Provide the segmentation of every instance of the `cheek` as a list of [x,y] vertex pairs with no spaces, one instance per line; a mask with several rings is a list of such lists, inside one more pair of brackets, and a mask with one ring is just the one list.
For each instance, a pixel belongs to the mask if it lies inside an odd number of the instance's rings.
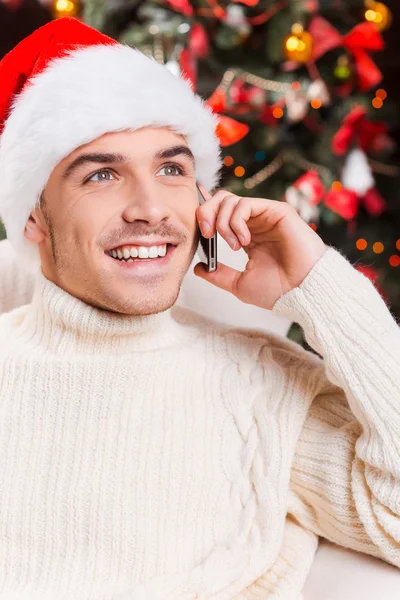
[[104,210],[99,209],[95,210],[83,204],[69,214],[68,223],[65,224],[68,231],[68,236],[70,240],[71,251],[75,253],[77,250],[91,252],[97,248],[99,239],[101,235],[109,226],[111,216],[105,214]]
[[177,215],[180,220],[191,233],[193,233],[197,227],[196,209],[198,208],[198,204],[191,200],[190,202],[186,197],[186,201],[182,203],[177,212]]

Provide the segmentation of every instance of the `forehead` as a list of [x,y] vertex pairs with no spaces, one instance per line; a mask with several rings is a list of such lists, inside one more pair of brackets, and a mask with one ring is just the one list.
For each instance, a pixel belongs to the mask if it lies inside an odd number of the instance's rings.
[[114,150],[129,156],[142,156],[153,150],[159,149],[163,145],[177,143],[187,145],[185,137],[177,133],[166,127],[145,127],[134,131],[110,132],[86,144],[81,146],[68,155],[60,164],[70,161],[83,152],[106,151],[110,151]]

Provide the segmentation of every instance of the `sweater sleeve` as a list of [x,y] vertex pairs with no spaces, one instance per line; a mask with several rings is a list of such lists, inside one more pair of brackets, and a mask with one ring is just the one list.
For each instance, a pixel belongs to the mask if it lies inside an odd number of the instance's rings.
[[381,296],[370,280],[355,269],[337,249],[329,248],[298,287],[286,293],[275,303],[272,312],[301,324],[308,344],[323,358],[303,354],[304,367],[317,366],[309,371],[314,379],[310,388],[314,390],[303,428],[297,441],[291,476],[288,510],[301,525],[336,544],[377,557],[400,568],[400,329]]
[[13,248],[8,240],[2,240],[0,243],[0,314],[6,312],[30,302],[32,297],[34,284],[34,279],[18,262]]

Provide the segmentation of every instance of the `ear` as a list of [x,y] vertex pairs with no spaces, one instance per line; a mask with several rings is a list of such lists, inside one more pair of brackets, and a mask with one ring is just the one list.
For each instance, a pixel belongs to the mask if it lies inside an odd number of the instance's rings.
[[41,222],[38,212],[35,209],[31,214],[25,226],[24,235],[26,239],[30,242],[38,244],[45,240],[46,236],[45,230]]

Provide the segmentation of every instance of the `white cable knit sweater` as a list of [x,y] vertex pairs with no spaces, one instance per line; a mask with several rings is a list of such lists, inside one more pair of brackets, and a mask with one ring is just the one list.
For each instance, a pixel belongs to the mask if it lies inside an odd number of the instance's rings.
[[[400,568],[400,330],[374,286],[335,249],[330,247],[299,286],[279,299],[272,311],[300,323],[310,344],[325,361],[285,338],[255,330],[232,329],[176,306],[163,313],[144,317],[111,316],[81,302],[39,275],[31,303],[0,316],[0,600],[299,600],[321,536],[346,547],[376,556]],[[9,292],[0,294],[11,305],[13,293],[6,266],[0,262],[0,280],[8,280]]]

